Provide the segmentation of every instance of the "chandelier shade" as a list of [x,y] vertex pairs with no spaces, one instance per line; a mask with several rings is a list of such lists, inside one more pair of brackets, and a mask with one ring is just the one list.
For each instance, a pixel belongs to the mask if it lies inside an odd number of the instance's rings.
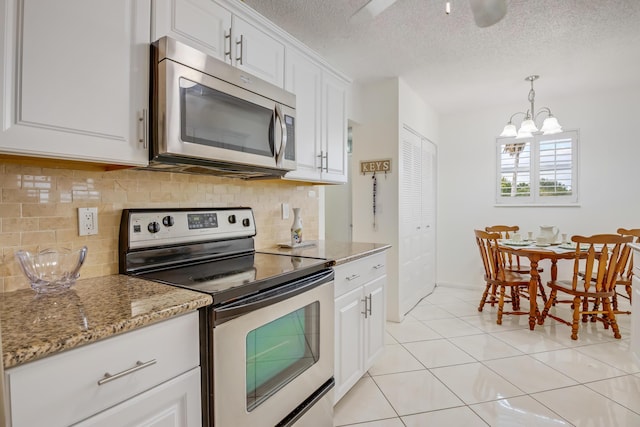
[[[530,81],[531,87],[528,96],[528,100],[530,104],[530,108],[525,112],[517,112],[512,115],[499,137],[514,137],[518,139],[529,138],[533,136],[533,133],[541,131],[543,135],[550,135],[562,132],[562,128],[557,119],[548,107],[542,107],[537,113],[534,106],[535,96],[535,92],[532,83],[540,77],[537,75],[532,75],[525,78],[525,81]],[[538,116],[543,113],[547,115],[540,129],[536,125],[535,120]],[[513,122],[514,116],[524,115],[519,130]]]
[[553,116],[548,116],[544,121],[541,130],[543,133],[543,135],[549,135],[558,133],[562,132],[562,128],[558,122],[557,118]]

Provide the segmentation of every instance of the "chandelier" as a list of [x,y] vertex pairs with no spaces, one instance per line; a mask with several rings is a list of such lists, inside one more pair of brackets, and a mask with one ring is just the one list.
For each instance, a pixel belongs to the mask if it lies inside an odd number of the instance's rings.
[[[542,107],[537,113],[534,108],[535,92],[532,83],[540,77],[537,75],[530,75],[524,79],[530,82],[531,86],[528,96],[528,100],[530,103],[530,108],[526,112],[517,112],[512,115],[499,137],[516,137],[516,139],[531,138],[533,132],[541,131],[543,135],[549,135],[562,132],[562,128],[555,116],[552,115],[551,110],[547,107]],[[518,131],[512,121],[516,115],[523,115],[524,118]],[[545,113],[548,115],[543,122],[541,129],[536,126],[535,121],[539,115]]]

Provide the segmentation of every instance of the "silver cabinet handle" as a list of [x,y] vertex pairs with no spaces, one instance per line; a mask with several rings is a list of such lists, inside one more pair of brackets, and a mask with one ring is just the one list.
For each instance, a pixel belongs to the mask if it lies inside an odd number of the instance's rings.
[[324,168],[324,162],[327,157],[323,150],[321,150],[321,153],[316,157],[320,158],[321,163],[319,167],[317,168],[320,169],[322,171]]
[[138,119],[139,125],[143,128],[139,134],[138,142],[143,144],[144,149],[148,148],[148,109],[143,109],[141,114],[139,114]]
[[[228,34],[226,30],[224,33],[225,45],[224,47],[225,51],[224,53],[225,61],[226,62],[227,55],[229,59],[230,64],[232,61],[232,55],[231,48],[232,44],[231,37],[231,28],[229,28]],[[228,40],[228,45],[229,47],[227,52],[226,44],[227,38]]]
[[328,151],[324,154],[325,162],[325,170],[328,174],[329,171],[328,166]]
[[135,366],[115,374],[109,374],[108,372],[103,375],[105,376],[96,383],[100,386],[117,379],[133,373],[137,371],[145,368],[157,363],[157,359],[153,359],[146,362],[137,361]]
[[243,35],[240,35],[240,40],[235,42],[237,47],[239,44],[240,50],[239,49],[240,52],[239,57],[236,57],[236,61],[241,65],[243,65],[242,58],[243,60]]
[[358,274],[354,274],[345,278],[347,279],[345,280],[351,281],[356,279],[360,277],[360,275]]
[[368,296],[364,296],[366,297],[360,301],[364,302],[365,307],[364,308],[364,312],[361,312],[361,314],[364,314],[365,319],[366,319],[372,315],[372,296],[370,293]]
[[376,269],[376,270],[384,267],[384,264],[378,264],[372,267],[375,269]]

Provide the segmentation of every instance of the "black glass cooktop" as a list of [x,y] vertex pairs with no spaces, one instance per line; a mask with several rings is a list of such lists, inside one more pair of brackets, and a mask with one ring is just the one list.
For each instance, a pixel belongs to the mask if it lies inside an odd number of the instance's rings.
[[325,268],[326,260],[273,254],[251,253],[251,254],[200,263],[193,263],[168,269],[148,272],[139,275],[139,277],[159,282],[209,294],[213,297],[213,304],[216,305],[272,288],[314,273]]

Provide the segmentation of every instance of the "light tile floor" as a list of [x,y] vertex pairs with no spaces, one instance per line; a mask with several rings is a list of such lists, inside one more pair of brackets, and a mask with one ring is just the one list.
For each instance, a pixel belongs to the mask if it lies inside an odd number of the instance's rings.
[[[481,291],[438,286],[435,291],[416,306],[401,324],[388,322],[385,351],[375,364],[335,406],[334,425],[370,427],[435,426],[619,426],[640,426],[640,366],[634,360],[629,349],[630,315],[617,315],[623,339],[615,340],[611,331],[604,329],[602,323],[581,325],[577,342],[570,339],[570,327],[549,318],[533,331],[528,330],[528,316],[505,315],[501,326],[495,323],[496,309],[489,306],[481,313],[476,310]],[[568,305],[563,304],[551,310],[562,317],[571,319]],[[621,299],[622,305],[628,306],[628,301]]]

